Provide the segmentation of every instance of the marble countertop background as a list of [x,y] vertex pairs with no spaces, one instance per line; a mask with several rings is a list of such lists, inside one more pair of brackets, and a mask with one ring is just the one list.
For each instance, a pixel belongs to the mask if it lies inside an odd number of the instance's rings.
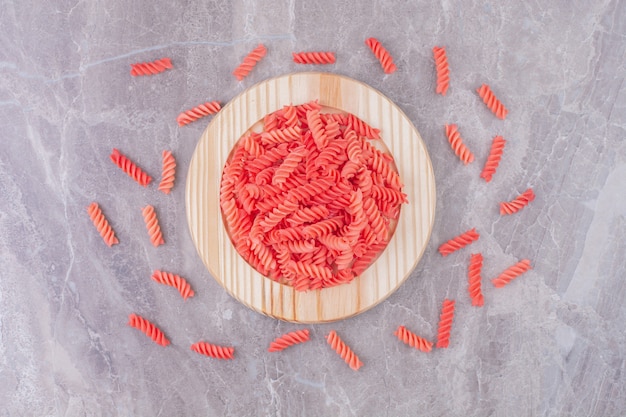
[[[141,416],[614,416],[626,414],[626,259],[626,69],[626,2],[617,0],[528,2],[518,1],[261,1],[37,1],[3,2],[0,13],[0,395],[0,416],[32,415],[69,416],[104,415]],[[328,70],[364,81],[394,100],[413,122],[428,146],[437,181],[437,213],[431,240],[420,263],[403,286],[380,305],[357,317],[331,324],[304,326],[276,321],[249,310],[230,297],[206,271],[192,244],[185,217],[184,187],[187,165],[208,118],[180,129],[175,120],[180,112],[208,100],[228,101],[244,89],[268,77],[309,69]],[[172,195],[138,187],[108,160],[115,146],[159,179],[162,149],[172,149],[180,166]],[[458,300],[450,347],[424,354],[399,343],[392,333],[400,323],[434,340],[441,301],[447,297]],[[471,307],[467,294],[466,269],[471,251],[484,253],[485,307]],[[184,303],[174,291],[149,280],[152,269],[172,270],[188,278],[198,295]],[[120,238],[120,245],[106,247],[87,218],[86,205],[98,200]],[[465,168],[452,153],[442,131],[445,123],[457,123],[478,160]],[[431,48],[445,44],[451,68],[451,86],[446,98],[434,94],[435,75]],[[163,349],[126,324],[130,312],[140,313],[161,326],[173,343]],[[330,329],[336,329],[366,363],[356,374],[323,341]],[[502,163],[491,184],[478,178],[492,139],[498,133],[508,139]],[[276,335],[304,327],[311,329],[312,341],[279,354],[267,354],[267,345]],[[473,226],[482,234],[474,247],[442,259],[436,250],[440,243]],[[149,203],[158,208],[167,244],[155,249],[149,243],[139,208]],[[188,346],[201,339],[236,347],[236,361],[215,361],[191,352]],[[291,51],[328,50],[337,52],[336,65],[306,69],[291,62]],[[487,280],[521,258],[531,258],[534,269],[503,289],[495,289]],[[486,81],[511,110],[505,122],[495,118],[479,100],[474,90]],[[385,76],[363,41],[370,36],[378,37],[394,56],[399,71]],[[269,55],[240,83],[230,73],[257,43],[265,43]],[[176,69],[153,77],[130,77],[130,63],[171,57]],[[512,198],[532,186],[537,200],[517,215],[500,217],[497,203]]]

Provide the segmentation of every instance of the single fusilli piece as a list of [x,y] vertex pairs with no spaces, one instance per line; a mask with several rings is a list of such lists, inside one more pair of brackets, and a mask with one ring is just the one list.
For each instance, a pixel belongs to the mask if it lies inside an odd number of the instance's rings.
[[270,345],[268,349],[269,352],[274,352],[281,351],[295,344],[303,343],[310,340],[309,333],[309,329],[304,329],[291,332],[287,333],[275,339]]
[[475,227],[450,240],[443,244],[438,249],[442,256],[446,256],[470,244],[475,241],[479,238],[479,234],[477,233]]
[[432,349],[433,343],[423,338],[418,336],[414,333],[405,328],[405,326],[399,326],[394,334],[399,340],[408,345],[418,350],[425,352],[430,352]]
[[483,262],[483,257],[481,253],[477,254],[472,254],[470,258],[470,262],[468,268],[468,289],[473,306],[484,306],[484,299],[481,288],[481,282],[482,280],[481,273]]
[[156,247],[160,245],[165,243],[162,234],[160,226],[153,206],[149,205],[142,209],[142,213],[150,238],[152,244]]
[[487,182],[490,182],[500,162],[503,152],[504,147],[506,143],[502,136],[495,136],[492,142],[491,149],[480,176],[482,178]]
[[93,202],[86,208],[90,218],[106,244],[110,247],[114,245],[119,243],[119,241],[105,216],[103,214],[99,206],[96,202]]
[[266,47],[262,44],[260,44],[246,56],[241,64],[233,71],[233,75],[240,81],[243,80],[261,59],[266,55],[267,51]]
[[164,334],[159,328],[149,321],[138,315],[133,313],[129,315],[129,320],[128,325],[135,328],[140,330],[153,340],[156,343],[162,346],[166,346],[170,344],[170,341],[166,338]]
[[334,64],[336,59],[334,52],[302,52],[296,53],[292,53],[293,57],[293,61],[298,64]]
[[185,300],[190,297],[193,297],[195,293],[188,282],[183,278],[178,275],[168,272],[157,270],[155,270],[152,275],[152,279],[157,282],[162,284],[171,286],[177,289],[181,295]]
[[527,271],[531,268],[530,260],[524,259],[508,268],[504,271],[496,278],[492,279],[492,282],[495,287],[499,288],[503,287],[516,278]]
[[535,195],[532,188],[528,188],[525,192],[518,196],[513,200],[508,202],[504,202],[500,203],[500,215],[512,214],[517,212],[526,206],[535,199]]
[[497,117],[504,120],[508,112],[506,108],[497,98],[491,90],[487,84],[482,84],[480,88],[477,89],[477,92],[483,101],[487,106]]
[[433,49],[433,53],[436,67],[436,74],[437,78],[436,83],[436,93],[445,96],[447,91],[449,87],[449,69],[445,47],[437,47],[436,45]]
[[449,344],[450,333],[454,316],[455,302],[454,300],[445,299],[442,306],[442,310],[438,327],[438,334],[436,348],[447,348]]
[[191,345],[191,350],[200,354],[214,358],[218,359],[222,359],[229,360],[234,358],[234,347],[226,347],[213,344],[206,342],[201,341]]
[[162,174],[161,181],[158,187],[159,190],[166,194],[169,194],[174,184],[176,163],[175,159],[170,151],[164,150],[162,154]]
[[393,59],[389,52],[387,51],[377,39],[372,37],[373,38],[368,38],[365,42],[366,44],[371,50],[379,61],[383,69],[386,74],[390,74],[396,71],[397,68],[393,61]]
[[128,175],[136,181],[141,185],[145,187],[149,184],[152,178],[147,174],[133,162],[128,158],[124,155],[120,153],[118,149],[114,148],[110,156],[111,161],[114,163]]
[[326,339],[331,348],[336,351],[345,362],[349,365],[351,369],[357,371],[363,364],[355,353],[351,349],[351,348],[344,343],[334,330],[327,335]]
[[179,126],[183,126],[201,118],[210,115],[215,114],[221,110],[221,104],[217,101],[210,102],[206,102],[195,107],[191,109],[185,111],[179,114],[176,119],[179,125]]
[[133,76],[154,75],[165,71],[165,70],[173,68],[170,58],[163,58],[151,62],[147,62],[131,64],[131,70],[130,74]]
[[445,133],[452,148],[461,161],[466,165],[474,161],[474,155],[467,147],[464,143],[459,132],[456,124],[449,125],[445,125]]

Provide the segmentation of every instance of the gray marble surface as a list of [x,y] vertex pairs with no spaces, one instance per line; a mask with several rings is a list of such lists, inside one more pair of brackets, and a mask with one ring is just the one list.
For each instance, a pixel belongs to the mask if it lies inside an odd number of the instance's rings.
[[[625,84],[626,2],[618,0],[572,1],[315,1],[32,1],[0,1],[0,411],[0,416],[31,415],[214,416],[614,416],[626,414],[626,284],[626,197],[626,88]],[[432,237],[423,258],[406,283],[382,304],[359,316],[338,323],[309,326],[313,341],[279,354],[267,354],[266,347],[277,334],[304,327],[261,316],[236,302],[208,274],[196,253],[187,228],[184,206],[185,172],[196,143],[209,118],[180,129],[175,122],[179,112],[207,100],[228,101],[244,89],[269,77],[302,70],[290,60],[291,51],[328,50],[337,52],[337,65],[322,68],[369,83],[395,101],[416,125],[429,149],[437,181],[437,213]],[[113,166],[107,156],[116,146],[159,179],[161,150],[171,148],[179,162],[177,185],[168,197],[151,187],[143,190]],[[467,294],[466,267],[471,250],[485,254],[484,278],[490,278],[520,258],[531,258],[534,269],[502,290],[484,283],[485,307],[471,307]],[[440,306],[445,296],[458,301],[450,348],[423,354],[400,344],[392,334],[400,323],[434,340]],[[173,291],[149,281],[152,269],[173,270],[188,278],[198,295],[184,303]],[[122,241],[111,249],[105,246],[88,219],[85,207],[98,200]],[[324,335],[335,328],[366,363],[358,373],[351,371],[325,344]],[[446,98],[434,95],[433,45],[446,45],[451,68],[451,87]],[[492,182],[486,185],[478,176],[493,136],[500,133],[508,140],[502,164]],[[443,134],[444,123],[457,123],[478,161],[465,168],[452,153]],[[173,343],[161,348],[125,324],[132,311],[159,323]],[[158,208],[167,244],[155,250],[148,241],[139,209],[149,203]],[[443,259],[435,250],[443,241],[473,226],[482,234],[475,246]],[[209,360],[188,350],[190,344],[201,339],[236,346],[236,361]],[[485,81],[491,85],[511,111],[505,122],[492,117],[473,90]],[[267,58],[241,83],[230,74],[244,55],[261,41],[269,48]],[[385,76],[363,42],[368,36],[377,36],[396,58],[398,72]],[[129,77],[130,63],[171,57],[176,69],[154,77]],[[538,199],[515,216],[500,217],[497,203],[512,197],[532,186]]]

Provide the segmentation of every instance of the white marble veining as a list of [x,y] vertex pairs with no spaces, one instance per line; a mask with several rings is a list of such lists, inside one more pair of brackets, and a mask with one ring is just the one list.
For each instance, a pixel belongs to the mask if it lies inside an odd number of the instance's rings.
[[[32,1],[2,3],[0,14],[0,400],[0,415],[247,416],[614,416],[626,414],[626,260],[626,85],[626,2],[618,0],[529,2],[514,1],[272,1]],[[437,181],[437,215],[431,241],[421,262],[404,285],[385,302],[360,316],[333,324],[310,326],[313,341],[276,355],[266,353],[267,344],[280,333],[303,327],[266,318],[235,302],[206,272],[190,239],[183,208],[186,167],[207,119],[179,129],[175,120],[179,112],[209,99],[226,102],[247,87],[269,77],[304,69],[291,62],[291,51],[328,50],[337,52],[337,64],[322,69],[347,75],[372,85],[396,102],[416,125],[429,149]],[[130,156],[158,180],[163,149],[171,149],[179,161],[178,180],[171,196],[137,186],[107,159],[113,146]],[[486,279],[484,308],[471,307],[467,294],[466,265],[472,250],[485,255],[484,278],[490,278],[518,259],[531,258],[534,269],[504,289],[494,289]],[[434,340],[440,305],[445,296],[458,301],[450,348],[423,354],[400,344],[392,334],[399,323]],[[124,324],[132,311],[159,323],[173,343],[164,350]],[[355,374],[325,345],[324,334],[336,328],[366,364]],[[98,200],[122,242],[111,249],[105,246],[88,219],[85,207]],[[198,294],[184,303],[174,291],[149,280],[152,269],[171,270],[187,277]],[[434,95],[433,45],[446,45],[451,69],[451,86],[446,98]],[[444,123],[457,123],[478,160],[465,168],[452,153],[443,134]],[[478,176],[495,134],[508,139],[502,163],[492,182],[486,185]],[[482,234],[475,246],[443,259],[435,250],[440,243],[473,226]],[[167,244],[154,249],[147,238],[140,210],[147,203],[157,207]],[[199,339],[236,346],[236,361],[209,360],[188,350]],[[377,36],[395,57],[399,71],[385,76],[363,42],[368,36]],[[243,83],[230,75],[243,56],[261,41],[269,54]],[[488,82],[511,111],[505,121],[496,120],[480,101],[474,89]],[[497,204],[532,186],[538,199],[516,216],[499,217]],[[153,77],[129,77],[130,63],[171,57],[176,69]]]

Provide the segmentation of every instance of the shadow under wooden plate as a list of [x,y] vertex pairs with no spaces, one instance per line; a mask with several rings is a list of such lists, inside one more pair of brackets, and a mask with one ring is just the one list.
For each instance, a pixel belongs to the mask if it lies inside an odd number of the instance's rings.
[[[425,146],[418,132],[403,112],[384,95],[365,84],[343,76],[325,73],[295,73],[266,80],[248,89],[236,97],[218,113],[201,136],[190,163],[186,187],[186,210],[191,236],[202,260],[212,275],[233,297],[256,311],[282,320],[305,323],[329,322],[353,316],[374,306],[388,297],[405,281],[421,257],[430,237],[435,215],[435,180],[431,162]],[[263,276],[253,268],[238,254],[225,230],[219,203],[219,193],[222,170],[232,148],[244,133],[267,114],[277,110],[288,104],[300,104],[319,99],[320,104],[354,114],[381,131],[381,136],[393,156],[410,203],[403,206],[395,233],[387,247],[377,260],[361,275],[348,284],[305,292],[296,292],[292,287],[280,284]]]

